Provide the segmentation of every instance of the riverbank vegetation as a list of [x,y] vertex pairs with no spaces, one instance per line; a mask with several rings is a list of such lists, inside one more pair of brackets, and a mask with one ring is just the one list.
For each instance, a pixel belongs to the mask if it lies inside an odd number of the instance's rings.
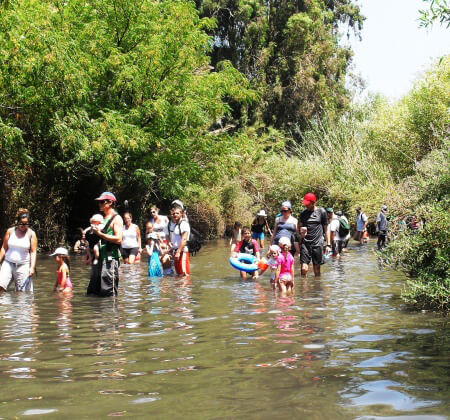
[[[142,218],[151,202],[163,208],[174,198],[180,198],[188,204],[191,220],[206,237],[220,237],[236,219],[248,224],[257,210],[264,208],[274,217],[282,200],[291,199],[298,214],[302,195],[311,190],[319,196],[321,205],[333,206],[352,216],[354,205],[360,205],[373,221],[381,205],[388,204],[395,239],[386,252],[386,260],[412,274],[406,298],[422,307],[448,307],[449,275],[448,254],[448,177],[450,58],[444,57],[418,81],[410,93],[394,104],[376,95],[361,104],[351,104],[351,95],[345,84],[353,52],[338,43],[343,29],[358,34],[364,19],[353,0],[251,1],[160,1],[48,1],[12,0],[0,4],[0,227],[4,230],[12,221],[17,206],[29,207],[42,248],[50,248],[67,240],[67,234],[86,224],[90,215],[97,210],[93,198],[106,188],[115,192],[121,204],[127,199],[136,219]],[[414,215],[426,218],[426,226],[413,236],[395,231],[397,218]]]

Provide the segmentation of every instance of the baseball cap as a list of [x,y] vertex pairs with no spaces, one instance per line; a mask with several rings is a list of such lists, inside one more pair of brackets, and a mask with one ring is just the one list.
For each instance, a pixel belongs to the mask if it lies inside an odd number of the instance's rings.
[[95,199],[96,201],[105,200],[109,200],[114,202],[118,201],[117,200],[114,194],[110,192],[103,192],[100,196]]
[[302,202],[303,205],[310,205],[311,203],[315,203],[317,200],[316,196],[312,193],[306,193]]
[[53,253],[49,255],[50,257],[60,255],[64,256],[68,256],[68,250],[62,247],[58,247]]
[[281,208],[285,207],[289,209],[292,209],[292,205],[290,201],[284,201],[283,203],[282,201]]
[[326,208],[326,212],[330,214],[333,213],[333,208],[329,207],[330,208]]
[[380,208],[383,210],[387,210],[388,209],[387,205],[384,205]]

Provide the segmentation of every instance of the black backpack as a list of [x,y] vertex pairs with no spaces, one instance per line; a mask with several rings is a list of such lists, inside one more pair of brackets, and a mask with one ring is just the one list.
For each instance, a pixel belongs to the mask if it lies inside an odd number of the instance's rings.
[[[187,242],[187,246],[193,257],[198,252],[199,252],[204,242],[204,241],[201,235],[195,228],[191,227],[190,228],[190,232],[189,239]],[[181,235],[181,230],[180,226],[181,222],[177,224],[173,230],[170,230],[170,221],[168,227],[169,235],[169,240],[170,238],[170,233],[175,231],[175,230],[178,226],[179,230],[179,234]]]

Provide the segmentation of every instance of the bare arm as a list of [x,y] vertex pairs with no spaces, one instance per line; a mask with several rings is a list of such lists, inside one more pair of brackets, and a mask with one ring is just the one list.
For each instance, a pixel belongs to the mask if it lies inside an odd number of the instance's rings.
[[185,247],[187,242],[188,232],[183,232],[182,235],[182,237],[179,248],[178,249],[176,252],[175,256],[176,258],[180,258],[181,253],[184,248]]
[[8,242],[10,234],[9,228],[5,233],[1,249],[0,250],[0,261],[1,263],[8,249]]
[[32,277],[35,271],[36,262],[37,254],[37,239],[36,235],[33,231],[31,235],[30,256],[30,267],[29,276]]
[[265,222],[269,235],[272,236],[272,231],[271,231],[269,226],[267,220]]
[[138,226],[136,224],[137,239],[139,251],[140,252],[142,251],[141,236],[140,230]]
[[278,223],[278,221],[276,221],[274,225],[272,238],[271,243],[272,245],[274,242],[274,238],[277,231]]
[[113,226],[111,226],[113,230],[113,235],[106,234],[102,232],[98,229],[97,228],[93,228],[93,232],[102,239],[103,239],[114,244],[121,245],[122,241],[123,227],[123,220],[120,216],[116,216],[111,224]]

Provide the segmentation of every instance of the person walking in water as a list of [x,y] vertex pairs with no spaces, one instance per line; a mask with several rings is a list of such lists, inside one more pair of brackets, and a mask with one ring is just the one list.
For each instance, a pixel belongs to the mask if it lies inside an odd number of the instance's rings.
[[168,226],[168,228],[170,243],[173,249],[174,257],[174,264],[177,275],[190,276],[190,254],[187,245],[190,234],[190,226],[187,220],[183,219],[183,209],[178,203],[172,204],[171,215],[171,220]]
[[298,226],[301,239],[300,252],[301,274],[304,278],[307,275],[309,264],[312,260],[315,277],[320,276],[320,267],[323,262],[323,246],[324,236],[326,239],[326,253],[331,251],[330,235],[328,229],[328,221],[327,212],[322,207],[316,207],[316,196],[312,193],[307,193],[304,197],[302,203],[306,208],[301,212]]
[[23,208],[19,208],[17,214],[17,222],[15,226],[7,230],[4,237],[2,246],[0,250],[0,262],[4,260],[0,270],[0,292],[6,291],[11,281],[14,280],[15,288],[16,291],[33,291],[33,276],[35,271],[37,252],[37,238],[35,232],[29,228],[29,213],[27,209]]
[[380,250],[385,247],[388,227],[388,222],[386,214],[387,212],[387,206],[383,204],[380,211],[377,216],[376,223],[378,235],[377,246],[378,250]]
[[73,287],[70,277],[69,273],[70,267],[70,260],[67,249],[60,247],[55,250],[56,251],[48,256],[54,257],[58,267],[57,270],[57,277],[54,288],[54,292],[58,292],[69,293],[72,291]]
[[287,237],[291,242],[291,247],[294,246],[295,247],[295,251],[293,255],[300,252],[299,245],[298,241],[296,240],[297,234],[298,222],[296,218],[292,216],[292,205],[290,201],[284,201],[281,205],[281,216],[277,217],[275,221],[275,224],[273,229],[272,244],[278,245],[279,241],[281,237]]
[[114,210],[114,206],[117,201],[115,196],[110,192],[103,192],[99,197],[94,200],[98,201],[100,211],[104,214],[104,226],[101,231],[96,225],[92,226],[93,233],[97,235],[100,240],[99,255],[99,262],[91,267],[91,272],[90,281],[87,290],[87,295],[95,295],[103,297],[117,295],[119,281],[120,247],[122,242],[123,228],[123,218]]
[[258,240],[259,245],[260,249],[264,249],[264,239],[265,229],[267,228],[269,235],[273,235],[269,227],[267,220],[267,215],[265,210],[260,210],[257,214],[254,220],[251,225],[252,239]]
[[134,264],[137,256],[142,250],[141,247],[141,235],[139,227],[135,224],[132,223],[132,214],[129,212],[124,212],[124,221],[123,234],[121,248],[121,253],[123,260],[124,264]]
[[368,217],[361,211],[361,207],[359,206],[355,208],[356,214],[356,230],[354,238],[355,240],[360,242],[360,244],[367,243],[367,233]]

